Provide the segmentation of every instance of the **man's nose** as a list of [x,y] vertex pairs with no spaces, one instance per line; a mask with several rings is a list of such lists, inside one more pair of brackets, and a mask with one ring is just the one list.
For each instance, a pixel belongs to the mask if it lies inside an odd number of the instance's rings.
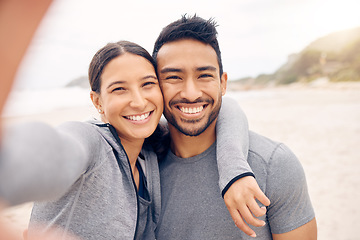
[[202,96],[202,92],[197,83],[192,79],[187,79],[184,83],[181,90],[180,95],[180,97],[188,100],[192,102]]

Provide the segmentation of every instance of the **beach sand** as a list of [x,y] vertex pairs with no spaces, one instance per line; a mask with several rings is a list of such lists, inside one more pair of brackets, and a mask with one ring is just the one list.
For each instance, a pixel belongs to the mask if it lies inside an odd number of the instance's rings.
[[[360,224],[356,219],[360,214],[360,210],[356,207],[360,199],[360,87],[360,83],[343,83],[339,84],[313,85],[302,85],[298,84],[290,86],[240,92],[228,92],[228,95],[237,99],[248,117],[250,129],[278,141],[283,142],[292,149],[303,165],[307,179],[310,196],[316,213],[319,240],[356,240],[360,239],[358,235]],[[10,119],[5,119],[5,122],[14,123],[26,120],[42,120],[55,125],[67,120],[84,120],[97,113],[90,107],[65,109],[49,113]],[[27,225],[29,219],[32,203],[26,204],[3,210],[2,218],[18,231],[20,236]]]

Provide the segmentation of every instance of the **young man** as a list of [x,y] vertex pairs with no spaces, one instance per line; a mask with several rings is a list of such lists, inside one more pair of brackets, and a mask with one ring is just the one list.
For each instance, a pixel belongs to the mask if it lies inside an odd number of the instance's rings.
[[[207,21],[196,16],[192,17],[184,16],[163,29],[155,43],[153,55],[157,62],[157,68],[160,84],[164,97],[164,114],[169,124],[171,140],[169,152],[160,164],[162,197],[162,211],[156,233],[159,240],[166,239],[248,239],[247,235],[235,226],[222,198],[218,193],[218,184],[219,174],[216,161],[216,140],[215,127],[223,96],[226,91],[227,73],[223,72],[219,46],[216,37],[215,23],[211,20]],[[249,136],[250,142],[248,160],[261,189],[269,198],[271,202],[265,215],[260,218],[267,223],[263,226],[255,229],[258,239],[285,239],[298,240],[316,239],[317,230],[315,216],[308,194],[305,176],[301,165],[297,159],[287,147],[250,131]],[[247,206],[251,209],[256,207]]]

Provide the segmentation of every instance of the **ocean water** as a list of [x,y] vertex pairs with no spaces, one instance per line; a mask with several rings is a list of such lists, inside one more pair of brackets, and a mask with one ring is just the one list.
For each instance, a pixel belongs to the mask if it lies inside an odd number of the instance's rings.
[[11,92],[4,110],[3,117],[14,117],[30,115],[49,112],[55,110],[73,107],[84,106],[93,106],[90,97],[90,90],[77,87],[71,87],[69,88],[59,88],[40,90],[15,90]]

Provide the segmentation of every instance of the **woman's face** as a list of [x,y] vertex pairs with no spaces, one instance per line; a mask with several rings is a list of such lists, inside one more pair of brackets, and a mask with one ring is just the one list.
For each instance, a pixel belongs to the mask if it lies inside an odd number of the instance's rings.
[[103,121],[109,123],[116,128],[118,134],[121,139],[133,140],[143,139],[150,136],[155,130],[163,111],[163,100],[162,95],[153,65],[147,59],[134,54],[126,53],[113,59],[105,67],[101,76],[101,82],[100,95],[92,91],[91,96],[94,103],[95,107],[101,111]]

